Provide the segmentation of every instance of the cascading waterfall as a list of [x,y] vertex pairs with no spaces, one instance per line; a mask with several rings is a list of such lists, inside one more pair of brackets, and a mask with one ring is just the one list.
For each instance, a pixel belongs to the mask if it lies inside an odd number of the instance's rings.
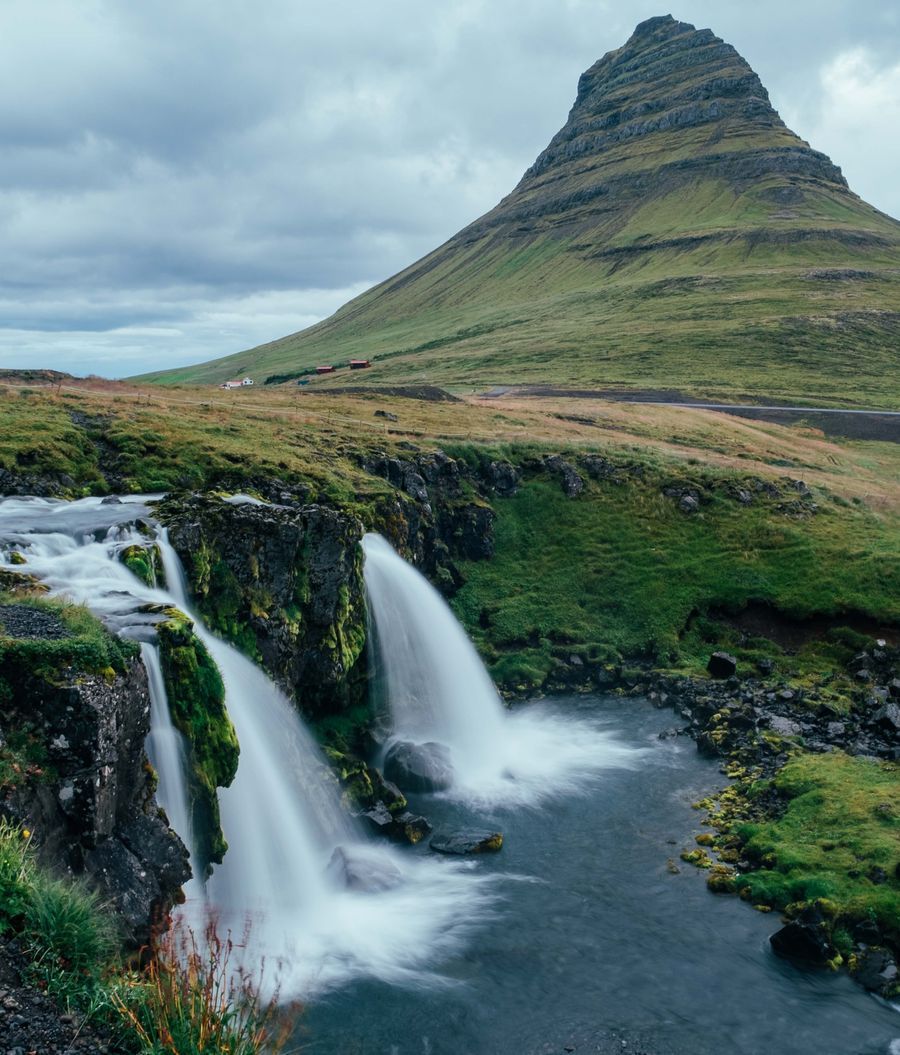
[[[145,747],[150,761],[158,776],[157,801],[166,813],[171,827],[179,836],[187,849],[191,860],[195,860],[195,847],[187,784],[187,743],[172,721],[158,650],[152,643],[142,643],[141,648],[142,660],[147,671],[151,705],[150,730]],[[186,896],[192,896],[197,882],[196,877],[190,881]]]
[[[154,707],[149,744],[160,779],[159,797],[173,826],[189,848],[192,840],[185,776],[184,741],[172,726],[154,638],[154,606],[177,606],[195,622],[195,629],[220,669],[226,692],[225,703],[241,744],[238,771],[231,788],[220,790],[220,814],[229,850],[205,886],[194,880],[186,890],[185,920],[195,925],[208,908],[235,935],[250,930],[243,954],[251,970],[268,960],[268,981],[285,997],[303,996],[360,975],[421,984],[430,977],[422,968],[457,947],[490,909],[490,879],[472,874],[472,865],[404,854],[366,841],[341,808],[336,784],[292,704],[263,672],[231,646],[210,634],[189,606],[182,567],[164,532],[151,523],[151,496],[108,503],[95,498],[69,502],[34,499],[0,500],[0,540],[7,548],[3,562],[15,548],[27,562],[23,570],[40,578],[53,593],[85,604],[115,632],[142,641]],[[144,585],[118,560],[123,547],[148,540],[133,524],[140,517],[155,530],[166,576],[166,590]],[[333,857],[339,849],[338,863],[349,860],[357,873],[373,879],[366,889],[350,889]]]
[[457,771],[470,783],[492,773],[505,736],[504,709],[494,686],[472,644],[444,600],[416,569],[400,558],[385,539],[376,534],[366,534],[363,543],[365,558],[364,573],[370,611],[377,627],[380,661],[378,669],[387,699],[396,736],[420,743],[432,739],[450,746]]
[[577,791],[591,775],[608,768],[633,765],[641,752],[616,742],[599,717],[593,721],[572,718],[545,705],[506,711],[475,649],[444,599],[412,565],[402,559],[382,536],[369,533],[364,538],[364,572],[369,608],[376,627],[378,677],[389,715],[393,740],[420,744],[434,740],[450,749],[454,773],[453,794],[494,803],[533,803],[553,793]]

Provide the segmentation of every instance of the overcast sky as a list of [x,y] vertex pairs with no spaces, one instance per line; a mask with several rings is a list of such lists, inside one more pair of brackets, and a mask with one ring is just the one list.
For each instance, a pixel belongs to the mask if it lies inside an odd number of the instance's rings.
[[[114,377],[218,357],[297,330],[329,314],[347,299],[423,255],[502,198],[566,119],[580,73],[605,52],[622,44],[639,20],[668,11],[658,0],[379,0],[5,0],[0,4],[0,366],[44,366]],[[674,16],[712,30],[736,46],[759,73],[787,124],[842,167],[855,191],[886,212],[900,217],[900,8],[896,0],[680,0]]]

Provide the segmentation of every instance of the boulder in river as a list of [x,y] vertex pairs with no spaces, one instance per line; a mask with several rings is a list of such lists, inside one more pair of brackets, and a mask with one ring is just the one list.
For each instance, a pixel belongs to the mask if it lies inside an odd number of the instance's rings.
[[733,656],[723,651],[718,651],[711,655],[707,665],[707,669],[711,676],[715,678],[728,678],[736,674],[737,666],[737,659]]
[[399,740],[389,748],[385,758],[384,771],[385,777],[404,791],[415,792],[429,792],[445,790],[453,784],[453,770],[449,748],[433,741],[420,744]]
[[860,952],[857,957],[853,973],[857,981],[869,991],[886,995],[896,982],[898,978],[898,969],[896,961],[890,952],[883,948],[870,948]]
[[785,958],[805,963],[825,966],[838,954],[829,938],[824,919],[818,908],[811,906],[805,909],[797,919],[791,921],[770,937],[770,941],[774,951]]
[[503,837],[502,833],[486,829],[467,829],[454,832],[436,834],[430,841],[430,849],[440,853],[454,855],[465,855],[499,851],[503,844]]
[[395,837],[414,845],[419,842],[432,831],[432,826],[425,817],[406,811],[395,817]]
[[402,872],[389,860],[380,854],[356,850],[349,850],[339,845],[334,851],[325,872],[331,880],[346,889],[373,893],[394,888],[402,882]]

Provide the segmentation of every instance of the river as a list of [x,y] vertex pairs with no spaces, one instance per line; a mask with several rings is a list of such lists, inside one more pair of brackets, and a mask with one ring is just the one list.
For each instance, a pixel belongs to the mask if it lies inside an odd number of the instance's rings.
[[[435,796],[421,796],[412,803],[437,825],[497,825],[506,835],[502,852],[479,859],[480,870],[500,875],[504,899],[494,920],[483,923],[467,946],[442,965],[443,984],[402,987],[361,980],[309,1005],[298,1026],[295,1039],[312,1055],[552,1055],[572,1051],[648,1055],[894,1055],[900,1051],[900,1015],[856,986],[845,973],[799,970],[770,951],[768,937],[780,924],[777,914],[762,914],[732,897],[709,894],[702,873],[678,859],[682,848],[691,848],[703,817],[690,804],[724,781],[716,761],[702,758],[689,738],[660,739],[658,734],[676,724],[671,712],[656,710],[642,699],[581,697],[526,705],[603,713],[621,739],[649,750],[638,767],[605,770],[587,784],[584,793],[546,802],[541,807],[481,810]],[[673,858],[681,871],[673,875],[666,865]]]

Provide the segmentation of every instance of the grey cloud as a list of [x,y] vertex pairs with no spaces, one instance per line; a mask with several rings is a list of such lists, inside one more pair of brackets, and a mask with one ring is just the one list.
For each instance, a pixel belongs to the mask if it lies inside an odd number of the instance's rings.
[[[105,0],[9,0],[0,10],[0,317],[0,366],[41,358],[42,364],[118,374],[229,353],[306,325],[339,306],[338,295],[385,277],[434,247],[509,191],[566,117],[580,73],[604,52],[621,44],[639,20],[661,12],[655,0],[457,0],[434,8],[409,0],[380,4],[346,0],[316,6],[284,0],[154,0],[134,5]],[[846,121],[833,120],[819,77],[837,56],[864,47],[877,68],[887,69],[898,54],[900,24],[893,0],[860,4],[842,0],[760,0],[752,5],[685,0],[674,15],[712,28],[745,53],[801,136],[821,135],[860,193],[887,211],[900,212],[900,193],[874,127],[849,135]],[[258,298],[275,297],[279,310],[260,311]]]

